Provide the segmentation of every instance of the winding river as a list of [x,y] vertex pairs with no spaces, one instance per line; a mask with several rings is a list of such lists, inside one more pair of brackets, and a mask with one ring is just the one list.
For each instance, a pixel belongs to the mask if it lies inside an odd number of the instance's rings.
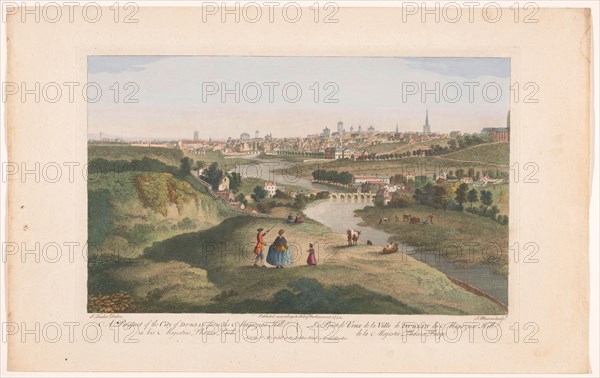
[[[399,249],[409,255],[448,275],[467,283],[491,295],[503,303],[508,304],[508,278],[501,274],[496,273],[496,266],[489,264],[478,264],[465,267],[433,251],[425,253],[419,252],[407,245],[400,245]],[[384,246],[388,244],[391,234],[378,229],[366,226],[359,226],[363,219],[354,215],[354,211],[373,204],[369,201],[361,200],[342,200],[323,200],[311,203],[303,211],[308,217],[329,227],[336,232],[345,233],[348,228],[361,229],[361,240],[369,240],[375,245]],[[336,190],[324,185],[316,184],[303,178],[297,177],[293,169],[288,170],[288,175],[275,173],[274,170],[289,167],[292,163],[276,159],[260,159],[251,157],[260,164],[239,165],[235,170],[247,179],[258,178],[269,181],[275,181],[283,185],[290,184],[303,187],[310,190]]]

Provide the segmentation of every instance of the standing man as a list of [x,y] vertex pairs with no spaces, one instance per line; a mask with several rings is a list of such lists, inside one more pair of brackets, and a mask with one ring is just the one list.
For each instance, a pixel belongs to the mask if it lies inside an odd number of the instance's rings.
[[264,228],[258,228],[257,230],[256,241],[256,245],[254,249],[255,256],[254,266],[258,266],[258,260],[260,259],[262,266],[265,267],[264,260],[263,247],[265,243],[264,242],[264,236],[270,231],[263,232]]

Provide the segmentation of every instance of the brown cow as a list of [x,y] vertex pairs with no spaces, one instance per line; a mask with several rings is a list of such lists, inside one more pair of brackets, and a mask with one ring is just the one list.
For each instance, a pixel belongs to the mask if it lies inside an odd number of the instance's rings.
[[361,232],[362,231],[354,231],[353,229],[352,238],[352,245],[356,246],[360,236]]
[[430,215],[427,216],[428,220],[429,218],[429,223],[431,224],[435,223],[432,221],[434,220],[434,216],[430,214]]
[[418,217],[411,217],[410,219],[410,223],[413,224],[420,224],[421,222],[420,218]]
[[411,215],[409,214],[404,214],[403,217],[403,221],[410,221],[411,217]]
[[382,253],[385,254],[394,253],[398,251],[398,245],[397,243],[393,243],[383,248]]

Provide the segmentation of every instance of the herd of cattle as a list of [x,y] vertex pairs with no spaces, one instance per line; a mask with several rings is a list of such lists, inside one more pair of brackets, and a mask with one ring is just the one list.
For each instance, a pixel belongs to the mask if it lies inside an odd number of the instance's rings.
[[[411,224],[433,224],[434,222],[434,216],[430,214],[422,220],[420,217],[413,216],[410,214],[403,214],[403,218],[402,221],[407,221]],[[390,223],[390,218],[384,217],[386,218],[380,218],[379,223],[380,224]],[[396,215],[395,218],[396,221],[399,221],[400,219],[398,215]]]
[[[413,216],[410,214],[403,214],[402,222],[408,222],[411,224],[422,224],[426,225],[433,224],[435,217],[431,214],[422,219],[419,217]],[[361,230],[347,229],[347,238],[348,246],[356,246],[361,234]],[[398,251],[398,243],[392,243],[385,247],[384,246],[382,253],[393,253]],[[380,224],[390,223],[390,218],[384,217],[386,218],[380,218],[379,223]],[[394,220],[399,221],[400,219],[398,215],[396,215]],[[372,245],[372,241],[368,240],[366,245]]]

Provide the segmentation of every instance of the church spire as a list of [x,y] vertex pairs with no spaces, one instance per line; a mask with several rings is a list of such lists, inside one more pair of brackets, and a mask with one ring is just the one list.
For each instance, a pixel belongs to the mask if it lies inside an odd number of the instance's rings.
[[423,126],[423,133],[424,135],[428,135],[432,132],[431,131],[428,119],[428,108],[426,108],[426,116],[425,123]]

